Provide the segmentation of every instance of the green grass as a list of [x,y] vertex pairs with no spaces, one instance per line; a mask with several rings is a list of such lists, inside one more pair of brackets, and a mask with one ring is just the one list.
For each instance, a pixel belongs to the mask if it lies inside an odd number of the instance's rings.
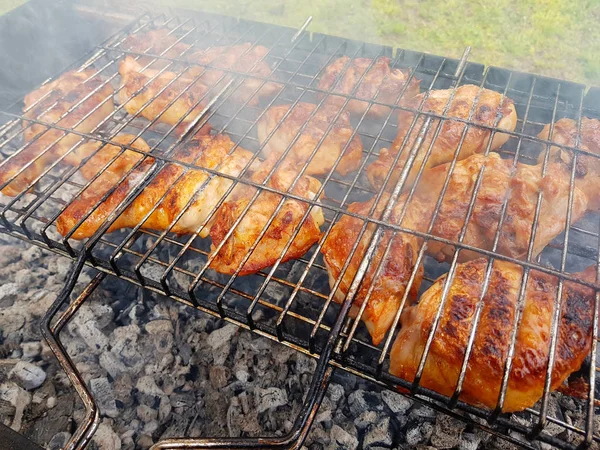
[[[443,0],[287,0],[276,2],[269,0],[213,0],[206,2],[191,0],[175,0],[169,2],[171,6],[206,10],[249,19],[297,27],[311,14],[314,18],[309,30],[453,57],[460,57],[466,45],[472,46],[470,60],[490,65],[501,66],[600,86],[600,0]],[[157,3],[165,3],[160,0],[151,0]]]
[[[188,0],[150,0],[151,3],[175,7],[206,10],[243,18],[295,27],[299,27],[310,14],[314,18],[308,30],[459,58],[466,45],[472,46],[470,60],[490,65],[501,66],[600,86],[600,0],[383,0],[212,0],[208,1]],[[0,15],[24,2],[24,0],[0,0]]]

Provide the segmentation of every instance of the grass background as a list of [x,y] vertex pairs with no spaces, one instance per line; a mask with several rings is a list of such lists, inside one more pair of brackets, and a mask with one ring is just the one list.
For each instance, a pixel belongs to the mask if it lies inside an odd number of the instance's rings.
[[[459,58],[465,46],[472,45],[470,60],[600,86],[600,0],[443,0],[241,0],[148,0],[144,4],[149,7],[153,4],[211,11],[248,19],[295,27],[299,27],[310,14],[314,18],[308,30]],[[0,0],[0,15],[22,4],[24,0]]]

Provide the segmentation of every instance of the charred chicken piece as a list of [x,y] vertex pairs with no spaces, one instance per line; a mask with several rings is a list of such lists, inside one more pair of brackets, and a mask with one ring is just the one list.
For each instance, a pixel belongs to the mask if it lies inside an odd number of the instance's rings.
[[[565,118],[559,120],[554,123],[551,141],[563,145],[580,149],[596,155],[599,157],[581,154],[577,159],[575,184],[588,196],[588,209],[595,211],[600,211],[600,165],[600,120],[582,117],[580,130],[576,121]],[[549,162],[560,162],[566,164],[570,167],[573,157],[573,152],[553,145],[550,149]],[[550,133],[550,123],[537,136],[548,141]],[[546,152],[542,152],[539,156],[538,163],[543,162]]]
[[[523,269],[512,263],[495,260],[488,288],[483,299],[483,306],[460,397],[465,402],[490,408],[496,407],[516,316]],[[514,355],[503,411],[508,412],[520,411],[535,404],[542,397],[549,355],[553,310],[559,303],[557,297],[558,279],[533,269],[527,281],[522,316],[519,322]],[[488,260],[480,258],[458,266],[447,297],[425,364],[420,385],[450,397],[456,387],[470,332],[474,324],[475,311],[481,295]],[[564,284],[554,365],[552,371],[551,391],[558,388],[572,372],[577,371],[589,353],[592,337],[595,290],[567,280]],[[404,380],[413,381],[437,312],[440,307],[446,276],[442,276],[421,297],[418,304],[408,308],[402,314],[400,331],[390,354],[390,372]],[[595,281],[595,268],[591,267],[576,276],[588,282]]]
[[[336,168],[337,173],[344,175],[358,168],[362,157],[362,143],[357,133],[351,138],[353,131],[347,112],[342,112],[336,121],[331,125],[339,111],[339,107],[328,105],[320,106],[312,118],[310,116],[318,105],[301,102],[295,105],[289,115],[282,119],[292,106],[287,104],[271,107],[259,121],[257,127],[259,142],[264,146],[262,152],[267,156],[274,153],[281,155],[294,140],[298,136],[286,158],[288,163],[301,167],[307,163],[306,175],[323,175],[329,173],[339,155],[343,152],[343,156]],[[325,134],[325,138],[309,163],[309,158]],[[275,129],[272,137],[266,142],[267,137]],[[306,128],[300,131],[306,123]]]
[[[546,176],[542,177],[542,167],[519,164],[514,168],[512,160],[504,160],[494,152],[487,157],[477,154],[456,163],[454,171],[450,173],[450,164],[445,164],[424,172],[413,196],[407,205],[408,194],[402,194],[394,206],[389,222],[419,232],[428,232],[445,179],[451,177],[431,232],[435,236],[457,242],[464,224],[480,170],[485,165],[483,176],[468,224],[463,243],[485,250],[492,250],[496,232],[500,223],[503,203],[508,201],[496,252],[515,258],[526,258],[531,236],[539,190],[543,193],[533,252],[533,257],[541,252],[547,244],[565,229],[569,195],[569,174],[561,164],[548,165]],[[366,324],[376,345],[382,340],[396,314],[422,240],[399,232],[385,262],[386,271],[382,272],[362,319]],[[359,218],[344,216],[334,226],[322,249],[332,286],[349,256],[363,221]],[[343,300],[354,277],[370,236],[374,232],[374,225],[368,230],[342,279],[336,295],[339,301]],[[371,284],[389,237],[385,237],[370,265],[355,301],[355,307],[361,305]],[[427,252],[441,261],[450,261],[456,250],[455,246],[434,240],[428,240]],[[571,224],[583,217],[587,207],[587,197],[575,187],[571,217]],[[367,216],[372,201],[350,204],[349,211]],[[481,256],[476,252],[464,250],[459,255],[459,261],[466,261]],[[389,195],[383,194],[377,207],[375,218],[389,201]],[[377,308],[387,311],[384,316],[371,311]],[[420,278],[418,276],[412,288],[418,291]]]
[[[199,168],[211,169],[230,176],[237,176],[244,169],[251,159],[253,154],[239,147],[232,151],[234,144],[226,135],[199,136],[175,149],[173,158],[178,161],[195,166],[199,169],[187,169],[181,164],[170,163],[163,167],[146,187],[111,225],[107,232],[134,227],[141,223],[145,216],[152,211],[149,217],[141,224],[142,228],[160,231],[168,229],[172,225],[171,232],[179,234],[198,233],[202,237],[208,236],[209,225],[202,226],[217,204],[232,184],[232,180],[209,173]],[[142,176],[150,169],[154,162],[154,158],[148,157],[123,180],[104,202],[97,205],[98,201],[115,185],[114,175],[111,171],[112,165],[107,169],[106,174],[97,178],[81,196],[71,202],[57,220],[57,230],[65,236],[87,212],[94,211],[73,234],[73,239],[83,239],[92,236],[124,199],[139,183]],[[178,215],[185,210],[184,214],[177,220]],[[112,164],[122,165],[120,161],[116,161]],[[129,161],[133,159],[123,155]],[[164,200],[159,200],[166,194]]]
[[[181,132],[198,117],[210,100],[209,89],[201,80],[197,80],[187,71],[178,77],[178,73],[170,71],[164,71],[159,74],[157,70],[151,68],[144,70],[143,66],[133,58],[129,56],[120,63],[119,70],[122,80],[122,85],[119,91],[119,99],[128,113],[132,115],[139,115],[151,121],[155,119],[172,126],[182,119],[177,132]],[[210,131],[210,127],[204,126],[201,132],[205,134]]]
[[[467,120],[475,103],[475,109],[470,121],[475,124],[495,127],[513,132],[517,122],[517,117],[513,101],[499,93],[472,85],[464,85],[455,89],[435,90],[420,94],[402,104],[407,107],[418,109],[424,97],[428,96],[421,107],[422,111],[442,114],[450,101],[446,114],[449,119],[444,119],[437,140],[433,140],[440,119],[432,120],[415,158],[404,187],[411,187],[431,145],[431,154],[426,162],[425,168],[430,168],[453,160],[458,149],[458,161],[473,154],[485,152],[491,135],[491,130],[474,126],[468,126],[464,140],[459,151],[459,146],[466,123],[451,118]],[[367,167],[367,177],[374,188],[381,189],[389,171],[393,172],[385,189],[391,190],[395,185],[425,122],[425,116],[418,117],[412,130],[410,126],[415,117],[415,113],[403,110],[398,114],[398,134],[390,149],[382,149],[379,158]],[[491,150],[497,149],[509,139],[508,134],[497,133],[492,137]],[[402,152],[395,166],[393,162],[395,157],[404,145]]]
[[[414,236],[400,232],[394,236],[392,231],[385,231],[380,241],[359,289],[354,299],[350,314],[355,317],[366,298],[369,289],[373,289],[364,312],[361,318],[370,333],[374,345],[378,345],[384,338],[391,325],[401,303],[419,251],[421,240]],[[365,254],[376,228],[375,224],[369,223],[346,270],[342,275],[343,267],[349,257],[353,246],[359,238],[360,231],[366,221],[345,214],[334,226],[323,245],[322,250],[329,277],[329,284],[332,289],[337,279],[341,276],[341,282],[334,295],[334,300],[339,303],[343,302]],[[353,213],[367,216],[375,200],[351,204],[347,209]],[[424,272],[421,266],[418,271],[409,294],[412,298],[418,293]],[[373,213],[373,217],[380,219],[389,198],[384,194]],[[397,211],[393,211],[390,221],[398,220]],[[392,239],[391,247],[384,261],[382,262],[387,247]],[[374,278],[380,264],[384,264],[378,276]]]
[[[333,94],[337,93],[352,96],[361,99],[394,105],[398,103],[403,99],[408,99],[418,94],[420,81],[414,78],[409,79],[410,74],[406,71],[390,68],[390,57],[379,57],[375,62],[368,58],[358,58],[352,59],[344,55],[328,65],[320,79],[318,88],[329,91]],[[368,102],[353,99],[348,102],[347,108],[352,114],[361,115],[368,109]],[[369,110],[367,114],[372,117],[377,118],[385,117],[389,112],[390,108],[384,105],[374,104]],[[325,103],[342,107],[346,97],[329,95]]]
[[280,84],[260,79],[270,77],[272,73],[271,69],[264,59],[270,51],[266,47],[249,43],[244,43],[239,45],[229,46],[220,46],[199,50],[189,55],[186,59],[192,63],[211,66],[207,68],[199,66],[193,66],[188,71],[191,76],[201,75],[202,82],[208,86],[224,85],[236,74],[228,74],[216,69],[225,69],[242,74],[246,78],[243,82],[227,99],[241,103],[248,102],[248,106],[256,106],[261,98],[273,95],[282,88]]
[[[24,117],[67,128],[83,133],[89,133],[101,124],[103,120],[113,112],[114,106],[112,97],[114,92],[111,86],[107,84],[92,70],[85,70],[80,72],[72,71],[65,73],[55,80],[28,94],[24,100]],[[62,157],[65,164],[77,165],[81,162],[75,149],[78,142],[83,139],[80,135],[50,128],[44,125],[23,120],[25,148],[9,159],[0,162],[0,185],[9,182],[2,190],[3,195],[16,196],[30,188],[32,183],[52,164]]]
[[[275,192],[262,191],[243,216],[241,215],[256,191],[253,187],[238,190],[234,198],[226,201],[219,210],[210,230],[213,254],[217,251],[217,247],[226,239],[225,244],[218,252],[212,262],[210,267],[221,273],[232,274],[241,267],[239,274],[244,275],[252,274],[272,265],[283,255],[281,263],[302,256],[317,242],[320,236],[320,226],[325,222],[321,208],[295,199],[287,199],[259,241],[259,236],[276,210],[283,196]],[[292,165],[285,164],[277,168],[267,183],[268,187],[287,193],[297,174],[297,168]],[[291,191],[294,195],[313,200],[321,185],[319,181],[309,176],[302,176]],[[265,178],[278,155],[274,154],[264,162],[251,179],[257,183],[264,183]],[[242,265],[243,260],[254,244],[257,244],[247,261]],[[290,242],[295,230],[299,230],[285,253],[284,248]],[[301,222],[303,216],[310,207],[310,211],[305,220]],[[227,234],[233,227],[233,232],[227,239]],[[234,228],[234,224],[241,217],[240,223]]]

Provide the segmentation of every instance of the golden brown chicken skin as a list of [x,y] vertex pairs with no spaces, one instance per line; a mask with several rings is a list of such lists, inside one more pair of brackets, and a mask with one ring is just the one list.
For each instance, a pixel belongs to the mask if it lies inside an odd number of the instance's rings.
[[[92,70],[85,70],[80,72],[71,71],[64,74],[56,80],[28,94],[24,100],[24,117],[75,130],[82,133],[90,133],[113,112],[114,106],[112,98],[114,92],[111,86],[107,84]],[[41,124],[24,121],[25,148],[11,158],[0,162],[0,185],[12,180],[2,189],[2,193],[9,196],[16,196],[30,188],[32,183],[51,165],[61,157],[64,164],[77,165],[82,161],[77,157],[76,144],[83,139],[80,135],[46,127]]]
[[[171,232],[179,234],[199,233],[203,237],[207,236],[209,225],[205,223],[216,206],[233,182],[228,178],[212,175],[207,171],[191,169],[186,172],[185,166],[170,162],[158,172],[144,189],[111,225],[107,232],[134,227],[141,223],[145,216],[151,212],[150,216],[141,225],[142,229],[165,230],[172,226]],[[138,184],[141,178],[150,168],[154,162],[153,158],[146,158],[136,169],[121,182],[105,201],[97,205],[98,201],[115,186],[113,175],[100,177],[79,197],[73,201],[59,217],[57,221],[57,230],[65,236],[88,211],[94,211],[72,235],[73,239],[82,239],[92,236],[124,199]],[[211,169],[227,175],[236,176],[244,169],[251,159],[253,154],[239,147],[233,149],[234,144],[225,134],[214,136],[199,136],[178,147],[172,156],[175,160],[196,166]]]
[[[589,203],[588,208],[593,211],[600,211],[600,165],[600,120],[581,117],[580,129],[575,120],[564,118],[554,122],[551,141],[563,145],[583,150],[599,156],[597,157],[582,154],[578,156],[575,174],[575,183],[581,190],[587,194]],[[549,161],[563,163],[570,167],[574,152],[554,146],[550,150]],[[550,133],[550,123],[537,136],[548,141]],[[539,156],[538,163],[544,162],[545,150]]]
[[[421,240],[408,234],[398,232],[394,237],[392,231],[385,231],[380,241],[354,300],[350,314],[355,316],[366,298],[368,290],[372,288],[372,292],[369,298],[361,319],[365,324],[371,336],[374,345],[378,345],[384,338],[392,323],[401,303],[419,251]],[[329,277],[329,282],[331,289],[338,278],[342,276],[340,284],[334,295],[334,300],[339,303],[343,302],[365,254],[376,228],[374,224],[369,224],[359,243],[347,269],[342,275],[342,269],[349,257],[353,246],[358,240],[360,231],[366,221],[345,214],[334,226],[324,243],[322,250]],[[374,200],[351,204],[347,209],[353,213],[368,216]],[[410,290],[410,296],[416,296],[422,280],[423,270],[420,266]],[[384,194],[372,216],[380,219],[389,197]],[[385,261],[381,262],[391,238],[393,240]],[[390,220],[398,220],[398,211],[394,211]],[[379,274],[375,279],[379,264],[384,264]]]
[[[357,169],[361,162],[363,146],[357,133],[352,137],[353,129],[347,112],[342,112],[332,126],[332,122],[339,112],[339,107],[324,105],[320,106],[312,118],[311,116],[317,105],[310,103],[300,102],[295,105],[289,115],[283,119],[292,106],[288,104],[271,107],[259,121],[257,127],[259,142],[264,146],[262,152],[266,155],[273,153],[282,154],[299,134],[286,158],[289,163],[293,163],[298,167],[302,167],[310,160],[305,175],[324,175],[329,173],[339,155],[343,154],[335,170],[341,175],[345,175]],[[309,158],[324,135],[325,138],[313,157]],[[272,130],[276,130],[272,137],[265,142]],[[300,133],[301,127],[306,124],[305,128]]]
[[[497,403],[518,305],[519,292],[522,281],[522,267],[498,260],[494,263],[488,288],[483,299],[483,306],[460,397],[465,402],[493,409]],[[524,307],[517,334],[515,352],[503,408],[504,412],[520,411],[535,404],[542,396],[549,355],[553,311],[557,302],[558,279],[533,269],[526,284]],[[458,266],[436,331],[426,361],[420,385],[450,397],[456,386],[480,295],[488,260],[480,258]],[[552,372],[551,391],[559,387],[572,372],[577,371],[590,351],[595,291],[574,282],[565,282],[563,292],[555,360]],[[401,328],[390,354],[390,373],[403,379],[413,381],[438,309],[440,305],[446,276],[442,276],[421,296],[419,303],[402,312]],[[591,267],[577,276],[589,282],[595,281],[595,268]]]
[[[247,186],[238,190],[234,198],[225,202],[217,213],[210,230],[212,254],[217,254],[209,266],[220,273],[233,274],[240,268],[239,275],[252,274],[272,265],[281,257],[281,263],[304,255],[320,238],[320,226],[325,222],[321,208],[298,200],[286,199],[281,209],[275,214],[278,205],[282,199],[282,195],[267,191],[262,191],[251,205],[247,212],[242,216],[243,211],[250,202],[256,190]],[[296,167],[284,165],[277,169],[267,182],[268,186],[281,192],[288,192],[297,174]],[[321,185],[319,181],[311,177],[301,176],[291,192],[298,196],[314,200]],[[277,155],[264,162],[252,178],[255,183],[263,183]],[[259,236],[273,215],[275,217],[260,240]],[[247,261],[242,262],[254,244],[257,244]],[[305,220],[301,222],[303,216],[310,207],[310,211]],[[226,238],[224,246],[217,252],[217,248]],[[284,249],[291,240],[291,245],[284,254]],[[227,232],[233,229],[233,233],[226,239]],[[241,217],[240,223],[234,228],[234,224]],[[294,238],[295,230],[299,230]]]
[[[503,203],[507,202],[506,210],[496,252],[518,259],[526,258],[529,247],[539,192],[543,193],[532,256],[536,256],[557,236],[566,229],[570,186],[568,171],[560,164],[549,164],[544,176],[541,165],[533,166],[520,163],[514,165],[512,159],[502,159],[496,152],[487,156],[476,154],[456,163],[454,170],[450,173],[451,163],[444,164],[424,172],[416,188],[415,195],[410,201],[407,216],[403,223],[406,227],[419,231],[426,232],[430,226],[434,211],[446,178],[451,177],[431,232],[435,236],[458,242],[461,231],[465,223],[480,170],[485,167],[467,228],[463,243],[480,249],[491,250],[501,218]],[[441,261],[451,261],[456,247],[432,239],[428,244],[427,252]],[[582,218],[588,207],[587,196],[576,187],[573,193],[573,205],[571,213],[571,224]],[[458,259],[464,261],[480,256],[476,252],[462,251]],[[404,203],[400,202],[396,207],[400,209]]]
[[[151,121],[155,119],[160,122],[173,126],[182,120],[176,132],[181,132],[200,115],[210,100],[209,88],[201,81],[196,79],[187,72],[177,78],[178,74],[171,71],[163,71],[160,75],[156,69],[146,69],[133,58],[128,56],[121,62],[119,67],[122,83],[119,93],[119,100],[129,114],[138,115]],[[202,134],[210,131],[210,127],[203,127]]]
[[[451,118],[468,119],[475,103],[475,106],[470,122],[480,125],[493,126],[504,130],[513,131],[518,121],[513,101],[497,92],[471,85],[464,85],[455,89],[428,91],[404,102],[404,106],[438,114],[443,114],[449,102],[451,102],[446,115]],[[410,126],[415,116],[413,112],[401,110],[398,115],[398,134],[390,149],[382,149],[379,158],[367,167],[367,177],[374,188],[381,189],[389,171],[393,172],[385,189],[392,190],[416,142],[426,118],[422,115],[418,117],[412,130]],[[466,126],[464,122],[448,119],[444,119],[437,140],[433,140],[440,119],[432,120],[418,151],[405,183],[405,188],[412,185],[421,166],[425,161],[425,168],[430,168],[453,160]],[[491,130],[474,126],[469,126],[458,155],[458,161],[473,154],[485,152],[491,135]],[[490,150],[496,150],[508,140],[509,136],[503,133],[497,133],[493,136]],[[396,164],[392,163],[404,144],[404,148]],[[433,141],[430,155],[426,162],[425,157]]]
[[[418,94],[420,81],[414,78],[410,78],[409,72],[398,69],[391,69],[389,57],[380,57],[374,61],[368,58],[356,58],[352,59],[347,56],[342,56],[326,67],[320,79],[318,88],[323,90],[355,97],[361,99],[394,105],[402,99],[408,99]],[[364,101],[356,100],[349,100],[347,108],[352,114],[361,115],[367,110],[369,103]],[[377,104],[371,106],[367,114],[372,117],[377,118],[385,117],[391,109],[386,106]],[[325,103],[342,106],[346,97],[329,95]]]
[[[272,96],[282,88],[279,84],[261,79],[271,77],[272,71],[265,59],[269,52],[266,47],[249,43],[230,46],[218,46],[199,50],[191,54],[186,59],[192,63],[210,66],[210,69],[199,66],[194,66],[189,69],[190,76],[202,75],[201,79],[206,86],[223,85],[231,79],[237,72],[246,77],[242,84],[235,89],[228,99],[241,103],[248,102],[248,106],[257,106],[261,97]],[[234,74],[226,74],[222,71],[214,69],[224,69],[231,70]]]

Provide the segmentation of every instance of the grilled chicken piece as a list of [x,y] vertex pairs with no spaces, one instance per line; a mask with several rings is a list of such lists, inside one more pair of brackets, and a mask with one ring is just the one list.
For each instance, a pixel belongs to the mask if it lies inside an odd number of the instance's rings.
[[[450,101],[450,105],[446,115],[451,118],[468,119],[474,104],[476,106],[469,122],[487,126],[493,126],[504,130],[513,131],[518,121],[513,101],[499,93],[472,85],[464,85],[455,89],[428,91],[406,101],[403,105],[410,108],[418,109],[425,96],[428,96],[421,107],[422,111],[442,114]],[[425,121],[424,115],[418,117],[411,132],[410,126],[415,117],[415,113],[402,110],[398,116],[398,134],[390,149],[382,149],[379,157],[367,169],[367,177],[374,188],[380,190],[389,171],[393,172],[385,189],[392,190],[399,178],[401,172],[416,142]],[[425,163],[425,168],[430,168],[453,160],[458,149],[466,123],[450,119],[444,119],[440,132],[433,144],[429,158],[425,162],[425,157],[432,143],[440,119],[433,119],[420,146],[404,187],[412,186],[420,167]],[[458,161],[473,154],[485,152],[491,134],[490,130],[473,126],[469,126],[458,154]],[[492,137],[491,150],[499,149],[510,137],[503,133],[497,133]],[[394,159],[407,139],[396,165],[392,168]]]
[[[331,123],[339,112],[339,107],[323,105],[316,112],[312,118],[309,118],[318,105],[301,102],[294,106],[290,114],[283,119],[290,109],[291,105],[282,105],[271,107],[259,121],[257,127],[259,142],[264,146],[262,151],[266,155],[273,153],[282,154],[292,142],[299,135],[285,159],[290,163],[300,167],[307,163],[312,153],[331,125],[331,128],[310,162],[304,174],[311,175],[323,175],[329,173],[339,155],[343,152],[343,156],[336,168],[337,173],[344,175],[358,168],[362,157],[362,143],[357,133],[351,138],[353,131],[347,112],[342,112],[332,127]],[[268,136],[276,128],[274,135],[265,143]],[[305,128],[300,131],[305,124]]]
[[[144,157],[144,153],[150,152],[150,148],[144,140],[131,134],[119,134],[111,140],[120,145],[107,144],[105,145],[99,141],[89,141],[79,146],[76,150],[76,157],[81,160],[87,158],[91,158],[80,168],[80,172],[85,179],[89,180],[98,174],[105,179],[106,183],[109,183],[108,177],[112,177],[112,184],[117,183],[124,174],[128,171],[139,161]],[[140,152],[130,150],[123,150],[119,145],[133,147]]]
[[[91,70],[85,70],[80,72],[72,71],[65,73],[56,80],[28,94],[24,100],[24,117],[75,130],[82,133],[90,133],[115,110],[112,98],[114,92],[111,86],[107,84]],[[10,158],[0,163],[0,185],[9,182],[2,190],[4,195],[15,196],[30,188],[32,183],[51,165],[64,156],[62,163],[78,165],[81,161],[73,149],[82,138],[80,135],[49,128],[41,124],[24,121],[24,130],[25,148]]]
[[[432,230],[433,235],[454,241],[458,240],[466,219],[478,174],[484,164],[485,168],[463,243],[485,250],[491,250],[500,220],[504,201],[508,201],[496,252],[518,259],[526,258],[532,234],[532,229],[539,192],[543,193],[532,257],[536,256],[557,236],[566,228],[570,183],[570,175],[561,164],[552,163],[547,166],[546,175],[542,177],[542,167],[517,163],[515,168],[511,159],[502,159],[496,152],[487,156],[476,154],[456,163],[454,171],[450,174],[450,163],[438,166],[423,173],[410,204],[410,214],[402,224],[412,229],[426,232],[431,222],[436,203],[441,193],[445,179],[450,175],[450,180]],[[588,197],[576,187],[573,193],[573,207],[571,213],[571,224],[582,218],[588,207]],[[450,261],[455,251],[454,246],[431,240],[428,244],[428,252],[441,261]],[[477,252],[461,251],[459,261],[464,261],[480,256]]]
[[[408,205],[406,205],[408,194],[403,194],[394,206],[389,222],[419,232],[427,232],[445,180],[450,175],[450,180],[431,232],[435,236],[457,242],[465,222],[479,172],[485,163],[485,168],[463,243],[485,250],[491,250],[501,217],[503,202],[508,201],[496,252],[515,258],[525,258],[527,254],[539,191],[543,193],[542,202],[533,250],[533,257],[541,252],[547,244],[565,229],[569,194],[569,174],[561,164],[549,164],[546,177],[542,177],[542,167],[519,164],[514,168],[512,160],[502,160],[498,154],[492,153],[487,157],[477,154],[456,163],[454,171],[449,175],[450,163],[425,171]],[[385,264],[391,269],[380,277],[362,319],[366,324],[376,345],[382,340],[396,313],[414,264],[421,240],[399,232]],[[349,216],[344,216],[333,228],[322,249],[332,285],[338,279],[364,220]],[[343,300],[354,277],[370,236],[374,231],[374,224],[368,231],[350,265],[336,294],[338,301]],[[386,247],[381,243],[355,300],[355,306],[361,305]],[[428,240],[427,252],[441,261],[451,261],[456,247],[436,240]],[[576,187],[573,194],[572,224],[583,216],[587,207],[587,197]],[[367,216],[373,200],[350,205],[351,212]],[[481,256],[477,252],[462,250],[458,261],[465,261]],[[381,197],[375,216],[379,216],[390,198],[385,194]],[[378,308],[383,309],[385,304],[386,315],[370,312]],[[418,290],[420,277],[411,288]],[[383,239],[385,245],[388,237]]]
[[[579,131],[577,122],[571,119],[563,118],[554,123],[551,141],[563,145],[580,149],[599,156],[597,157],[580,154],[577,159],[575,184],[588,195],[588,209],[594,211],[600,211],[600,165],[600,120],[583,117],[581,121],[581,127]],[[571,151],[552,146],[550,150],[549,161],[561,162],[570,166],[573,156]],[[545,140],[549,140],[550,124],[547,124],[537,137]],[[543,162],[546,152],[542,152],[539,156],[538,162]]]
[[[122,80],[122,85],[119,91],[119,99],[129,114],[143,117],[150,121],[155,119],[172,126],[182,119],[177,131],[180,132],[196,119],[210,100],[209,88],[202,81],[197,80],[188,72],[183,73],[179,78],[175,79],[179,74],[169,71],[163,71],[160,75],[156,69],[146,69],[133,58],[129,56],[120,62],[119,70]],[[203,134],[209,133],[210,127],[205,126],[202,130]]]
[[[468,364],[460,399],[468,403],[494,409],[497,403],[518,305],[519,290],[522,283],[522,268],[512,263],[495,260]],[[517,334],[515,352],[503,408],[504,412],[520,411],[535,404],[542,397],[549,355],[553,311],[557,304],[558,280],[554,277],[532,269],[529,276],[524,297],[524,307]],[[482,293],[482,286],[488,260],[481,258],[458,266],[436,331],[426,361],[420,385],[450,397],[456,386],[479,299]],[[555,360],[552,372],[551,391],[559,387],[572,372],[577,371],[590,351],[592,335],[595,290],[573,282],[565,282],[563,292]],[[404,311],[401,318],[401,328],[390,354],[390,372],[404,380],[413,381],[437,312],[440,307],[446,276],[442,276],[421,297],[418,304]],[[595,281],[595,268],[591,267],[576,276],[588,282]]]
[[[146,215],[152,211],[149,217],[141,224],[142,228],[160,231],[168,229],[172,225],[171,232],[179,234],[197,233],[202,237],[207,237],[210,224],[205,223],[215,207],[234,181],[227,178],[213,175],[203,170],[191,169],[185,173],[185,166],[174,163],[169,163],[159,171],[150,183],[112,224],[107,232],[111,232],[119,229],[134,227],[141,223]],[[92,236],[124,199],[139,183],[141,178],[151,167],[154,162],[154,158],[148,157],[121,182],[105,201],[98,205],[99,200],[115,185],[110,165],[107,176],[100,176],[81,196],[74,200],[70,204],[57,220],[57,230],[65,236],[87,212],[94,211],[71,236],[75,239],[82,239]],[[239,147],[232,151],[234,144],[225,134],[214,136],[199,136],[175,149],[173,158],[180,162],[214,170],[227,175],[236,176],[249,164],[253,154]],[[177,218],[183,212],[182,217]]]
[[[120,45],[121,49],[137,53],[161,56],[174,59],[183,58],[189,50],[190,46],[179,40],[181,39],[166,28],[162,28],[143,32],[139,32],[128,36]],[[152,69],[159,70],[169,65],[170,61],[153,58],[149,56],[142,56],[136,61],[143,66],[150,64]]]
[[[381,57],[374,61],[368,58],[359,58],[351,59],[347,56],[343,56],[328,65],[320,79],[318,88],[324,90],[370,101],[374,101],[395,105],[402,99],[408,99],[418,94],[420,81],[414,78],[409,79],[409,72],[390,68],[390,57]],[[347,107],[350,112],[362,116],[370,103],[358,100],[349,100]],[[390,108],[385,105],[372,105],[367,114],[375,118],[384,118],[389,112]],[[342,106],[346,97],[329,95],[326,101],[327,104]]]
[[193,53],[186,59],[193,63],[212,66],[209,69],[197,66],[191,67],[188,72],[191,76],[202,75],[202,80],[207,86],[224,85],[233,77],[215,69],[226,69],[243,74],[245,80],[227,99],[241,103],[248,102],[248,106],[256,106],[261,97],[274,95],[282,87],[277,83],[267,82],[263,84],[264,80],[255,77],[269,78],[272,73],[271,69],[264,59],[269,52],[267,48],[249,43],[244,43],[239,45],[229,46],[221,46],[203,49]]
[[[361,318],[370,333],[374,345],[378,345],[384,338],[391,325],[401,303],[419,251],[421,240],[408,234],[398,232],[395,237],[391,231],[385,231],[380,241],[359,289],[353,301],[353,306],[350,314],[355,317],[373,283],[372,292]],[[332,289],[346,262],[364,224],[364,220],[345,214],[334,226],[323,245],[322,250],[329,277],[329,284]],[[343,302],[376,229],[375,225],[370,223],[363,235],[334,295],[334,300],[339,303]],[[351,204],[347,209],[353,213],[368,216],[374,200]],[[412,298],[418,293],[424,270],[420,266],[409,294]],[[385,196],[378,204],[372,216],[380,219],[389,197]],[[381,262],[391,238],[393,240],[385,261]],[[393,211],[390,221],[399,221],[398,211]],[[376,279],[374,279],[380,264],[384,264]]]
[[[242,217],[242,213],[256,192],[255,188],[239,189],[236,196],[222,205],[215,218],[210,231],[212,242],[211,250],[214,255],[219,245],[226,239],[224,246],[219,250],[212,262],[210,267],[221,273],[232,274],[241,267],[239,275],[252,274],[272,265],[281,257],[282,263],[305,254],[320,238],[320,227],[325,221],[320,207],[312,207],[307,203],[297,200],[287,199],[259,241],[259,236],[275,212],[283,196],[269,191],[262,191]],[[266,184],[270,187],[286,193],[297,175],[297,168],[289,164],[284,164],[276,170]],[[302,176],[292,190],[292,194],[313,200],[321,185],[319,181],[311,177]],[[264,183],[265,179],[278,155],[273,154],[251,178],[255,183]],[[243,260],[254,244],[257,244],[247,261],[242,265]],[[298,233],[285,253],[284,249],[298,228]],[[226,236],[241,216],[242,219],[227,239]],[[310,212],[304,221],[300,223],[303,216],[310,207]]]

